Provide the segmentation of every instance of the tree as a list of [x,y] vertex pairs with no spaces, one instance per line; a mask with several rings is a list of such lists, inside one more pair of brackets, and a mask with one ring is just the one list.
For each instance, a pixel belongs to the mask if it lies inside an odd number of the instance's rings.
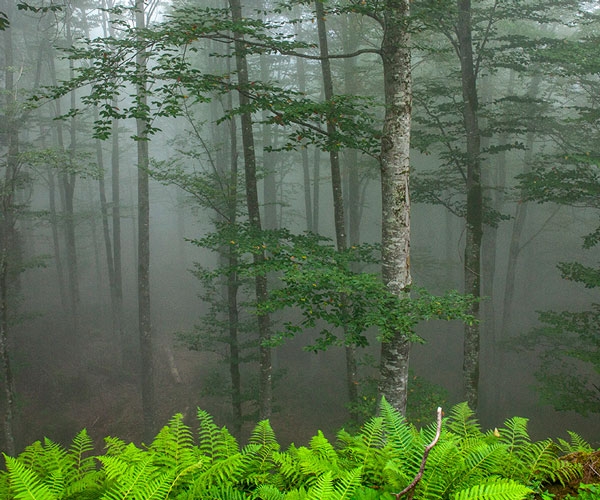
[[[154,365],[152,339],[150,291],[150,227],[149,212],[150,208],[149,191],[149,176],[148,172],[149,164],[149,138],[148,123],[150,119],[147,114],[148,105],[147,98],[147,55],[144,48],[136,53],[136,103],[141,113],[136,119],[137,166],[138,176],[138,274],[137,278],[138,294],[139,333],[141,359],[141,370],[140,374],[141,382],[144,431],[144,437],[149,440],[155,431],[155,406]],[[142,32],[146,26],[146,15],[144,0],[136,0],[135,7],[135,25],[138,32]]]
[[[385,113],[381,141],[382,230],[382,279],[389,290],[400,298],[408,292],[412,281],[410,270],[410,207],[409,184],[410,134],[412,103],[411,80],[411,56],[409,22],[410,4],[408,0],[395,1],[387,0],[384,4],[383,15],[379,20],[384,28],[381,50],[384,76]],[[382,343],[380,377],[380,391],[393,407],[405,414],[406,409],[410,340],[404,332],[397,331]]]
[[[256,160],[251,111],[243,111],[241,115],[241,127],[244,163],[246,201],[249,221],[252,228],[258,232],[262,229],[257,185],[256,166]],[[272,406],[272,373],[271,350],[267,344],[269,337],[270,319],[268,314],[262,313],[257,316],[259,345],[259,419],[266,419],[271,416]],[[243,90],[249,87],[248,65],[246,57],[246,51],[243,33],[239,31],[234,31],[235,56],[239,87]],[[258,304],[266,301],[268,292],[266,275],[257,274],[255,278],[255,286],[256,300]],[[242,9],[240,0],[229,0],[233,24],[242,22]],[[239,93],[240,108],[248,108],[250,102],[249,97],[243,91]],[[254,253],[254,262],[255,266],[261,266],[265,257],[263,252]]]

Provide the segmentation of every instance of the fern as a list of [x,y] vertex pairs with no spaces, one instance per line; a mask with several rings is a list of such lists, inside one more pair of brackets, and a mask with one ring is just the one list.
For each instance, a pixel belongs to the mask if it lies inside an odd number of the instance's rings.
[[448,429],[463,438],[472,437],[478,437],[482,435],[480,426],[473,411],[469,407],[467,403],[461,403],[451,408],[450,417],[446,423]]
[[101,500],[125,500],[130,499],[141,500],[145,500],[142,492],[146,485],[154,480],[157,475],[157,468],[152,465],[152,457],[147,455],[132,463],[117,457],[100,457],[99,459],[103,464],[106,475],[109,480],[111,485],[101,498]]
[[197,462],[199,457],[196,455],[195,451],[193,435],[189,427],[184,424],[182,414],[177,414],[172,418],[167,426],[163,427],[154,440],[150,448],[155,458],[154,463],[156,466],[177,472]]
[[35,473],[16,459],[4,454],[4,457],[9,475],[10,489],[14,499],[19,500],[57,500],[58,497],[53,493],[47,485],[43,483]]
[[335,500],[345,500],[351,498],[356,490],[361,484],[361,468],[355,468],[355,469],[345,472],[340,479],[334,486],[335,496]]
[[327,471],[321,475],[317,478],[316,483],[309,489],[308,494],[308,500],[332,500],[334,491],[333,482],[333,475],[331,471]]
[[505,480],[495,479],[485,483],[479,484],[463,490],[452,496],[452,500],[518,500],[526,498],[528,494],[532,493],[532,490],[526,487],[521,484],[511,480]]

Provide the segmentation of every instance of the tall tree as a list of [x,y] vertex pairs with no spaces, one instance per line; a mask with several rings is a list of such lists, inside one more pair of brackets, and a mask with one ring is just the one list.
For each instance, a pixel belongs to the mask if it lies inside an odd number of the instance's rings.
[[[332,113],[326,120],[327,134],[330,140],[328,145],[331,179],[332,194],[334,213],[334,222],[337,250],[343,253],[347,248],[347,240],[343,191],[339,148],[335,145],[336,127]],[[332,71],[329,56],[328,41],[325,18],[325,10],[322,0],[315,0],[315,10],[317,21],[318,35],[324,96],[326,101],[330,106],[334,107],[334,92]],[[351,408],[355,408],[358,400],[358,388],[356,355],[355,347],[349,338],[345,348],[346,362],[346,381],[349,400]]]
[[[148,174],[149,158],[148,118],[146,111],[148,107],[146,74],[147,70],[147,55],[145,49],[140,49],[136,54],[136,66],[137,76],[136,100],[141,114],[136,120],[137,163],[138,179],[138,274],[137,278],[138,292],[138,305],[139,337],[141,357],[141,381],[144,434],[144,439],[151,439],[155,431],[155,399],[153,345],[152,336],[150,292],[150,227],[149,178]],[[146,28],[146,14],[144,0],[136,0],[135,7],[135,23],[138,34]]]
[[[241,90],[239,94],[239,101],[241,109],[246,109],[240,116],[244,166],[246,199],[249,222],[251,227],[258,232],[262,231],[259,200],[257,186],[257,173],[252,114],[248,109],[251,101],[245,91],[249,86],[248,64],[243,33],[239,31],[234,31],[235,56],[238,80],[238,84]],[[271,348],[265,344],[269,341],[270,319],[268,313],[258,314],[259,362],[259,419],[266,419],[271,416],[272,406],[272,371]],[[265,275],[257,274],[255,278],[255,286],[256,300],[258,304],[266,302],[268,297],[267,280]],[[243,22],[241,0],[229,0],[232,19],[234,24]],[[265,256],[263,252],[254,254],[254,264],[260,266],[264,260]]]
[[[6,151],[3,161],[3,177],[0,184],[1,219],[0,224],[0,353],[5,399],[5,413],[2,421],[3,425],[5,447],[8,455],[15,456],[14,414],[15,410],[15,386],[11,363],[11,356],[9,344],[11,317],[10,307],[13,301],[8,288],[14,288],[11,278],[14,273],[14,260],[17,241],[16,224],[17,207],[15,197],[19,180],[21,163],[19,157],[19,145],[17,107],[17,91],[15,86],[12,30],[8,29],[3,32],[4,50],[4,114],[7,121],[4,134],[6,145]],[[11,0],[1,2],[8,19],[12,19],[14,9]]]
[[[481,134],[478,121],[477,65],[473,55],[473,49],[471,19],[471,0],[458,0],[457,37],[457,50],[460,62],[463,103],[463,116],[466,141],[466,237],[464,257],[464,291],[476,297],[481,297],[481,247],[483,232],[483,199],[482,195],[480,150],[481,146]],[[463,368],[466,400],[472,409],[476,409],[478,401],[480,340],[478,323],[465,324],[464,337],[464,351]],[[479,314],[479,301],[474,301],[471,313],[477,318]]]
[[[402,296],[408,292],[412,281],[410,269],[410,198],[409,194],[410,154],[410,135],[412,104],[410,32],[409,28],[410,0],[385,0],[380,20],[384,30],[381,48],[384,77],[385,115],[381,139],[382,246],[382,278],[388,289],[398,296]],[[410,340],[406,332],[398,331],[390,338],[384,340],[381,351],[380,390],[391,405],[403,413],[406,413]]]

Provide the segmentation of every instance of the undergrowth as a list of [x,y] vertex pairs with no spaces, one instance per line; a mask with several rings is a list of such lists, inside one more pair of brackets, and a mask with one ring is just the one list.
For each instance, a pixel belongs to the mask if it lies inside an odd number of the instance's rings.
[[[0,472],[0,498],[38,500],[142,500],[175,499],[239,500],[244,499],[277,500],[371,500],[400,498],[396,493],[408,486],[419,471],[425,446],[431,442],[436,430],[434,424],[417,430],[383,399],[378,416],[369,419],[357,433],[340,431],[335,442],[331,442],[319,431],[306,446],[291,446],[282,450],[268,421],[258,422],[245,446],[241,446],[226,428],[218,427],[208,413],[198,409],[199,430],[196,436],[180,414],[174,416],[146,448],[112,437],[106,437],[104,455],[93,455],[92,441],[85,430],[81,431],[67,449],[48,439],[32,443],[17,458],[5,456],[6,470]],[[565,447],[571,452],[590,448],[579,436],[571,434],[571,442],[532,441],[527,430],[527,419],[517,417],[507,420],[502,428],[483,433],[473,413],[465,403],[454,407],[444,420],[440,439],[429,454],[423,475],[413,492],[415,499],[430,500],[514,500],[530,498],[541,493],[545,482],[567,482],[581,476],[581,466],[558,458]],[[585,495],[595,490],[582,490],[582,498],[593,498]]]

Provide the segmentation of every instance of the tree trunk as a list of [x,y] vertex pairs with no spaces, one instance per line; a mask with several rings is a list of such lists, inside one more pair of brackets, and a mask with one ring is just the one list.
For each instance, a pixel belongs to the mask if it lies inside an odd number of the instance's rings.
[[[262,166],[264,173],[263,183],[264,203],[264,225],[265,229],[274,229],[278,226],[277,215],[277,191],[275,154],[266,150],[273,145],[272,130],[272,125],[265,122],[262,126]],[[269,80],[269,59],[267,54],[260,54],[261,80],[265,82]],[[265,111],[262,118],[267,119],[268,113]]]
[[[244,162],[246,196],[249,222],[252,228],[257,231],[262,231],[257,185],[255,147],[251,113],[245,111],[241,116],[241,127]],[[271,416],[272,406],[272,372],[271,349],[263,344],[269,339],[270,317],[266,313],[257,316],[259,343],[259,419],[267,419]],[[242,89],[249,85],[248,67],[242,33],[234,32],[238,84]],[[268,297],[266,276],[259,276],[255,277],[255,287],[256,299],[259,304],[266,301]],[[241,22],[242,18],[241,0],[229,0],[233,23]],[[241,91],[239,95],[240,106],[243,108],[249,105],[249,98]],[[256,253],[254,257],[254,263],[260,268],[265,258],[264,253]]]
[[[138,178],[138,295],[139,337],[141,357],[141,380],[144,438],[149,442],[154,435],[155,423],[154,365],[152,339],[149,267],[150,267],[149,222],[149,180],[148,176],[149,154],[148,148],[149,144],[147,129],[147,118],[136,118]],[[137,87],[137,98],[139,106],[144,110],[147,105],[145,75],[147,68],[147,54],[141,49],[136,56],[136,63],[139,80]],[[145,21],[144,0],[136,0],[136,11],[135,20],[137,29],[145,29]]]
[[[471,0],[458,0],[458,20],[457,29],[464,108],[463,117],[466,136],[467,197],[465,250],[464,257],[464,292],[479,298],[481,294],[480,286],[481,267],[481,246],[483,230],[482,221],[482,198],[480,148],[480,133],[477,114],[478,108],[478,101],[471,35]],[[463,366],[465,397],[472,410],[477,410],[478,398],[480,343],[479,325],[474,322],[465,325],[464,338],[464,355]],[[475,318],[479,318],[479,302],[474,301],[469,311]]]
[[[308,149],[304,146],[301,150],[301,157],[303,177],[305,214],[307,231],[313,232],[313,213],[311,189],[311,183],[309,165]],[[303,57],[296,57],[296,67],[298,83],[298,90],[302,93],[306,93],[306,71]],[[299,40],[302,34],[301,27],[301,23],[296,24],[296,35]]]
[[[10,325],[9,316],[10,303],[9,298],[10,275],[11,267],[10,262],[15,246],[15,213],[14,200],[19,164],[18,122],[16,116],[17,101],[14,87],[13,48],[12,31],[8,29],[3,32],[4,42],[4,62],[5,68],[4,77],[5,81],[6,125],[5,133],[7,148],[4,177],[1,196],[0,253],[0,356],[2,364],[2,374],[5,397],[5,412],[3,420],[4,440],[5,449],[7,454],[14,457],[16,453],[14,429],[15,397],[15,391],[14,380],[11,365],[11,358],[9,342],[9,329]],[[14,10],[10,0],[2,3],[3,11],[11,21]]]
[[[384,8],[384,32],[381,49],[384,73],[385,113],[381,144],[382,226],[382,279],[390,291],[399,296],[406,294],[411,284],[410,261],[410,214],[409,175],[410,131],[412,104],[411,83],[410,40],[408,25],[410,0],[386,0]],[[380,392],[394,408],[405,414],[406,410],[410,343],[404,332],[399,331],[381,344]]]
[[[329,154],[335,231],[337,248],[341,253],[347,249],[347,238],[345,226],[345,218],[341,171],[339,152],[331,139],[329,146]],[[330,65],[324,7],[322,0],[315,0],[315,6],[323,82],[324,97],[333,111],[333,101],[334,95],[332,74]],[[355,346],[347,344],[345,348],[346,362],[346,381],[349,401],[351,408],[355,408],[358,401],[358,391],[357,368]],[[327,136],[334,139],[336,132],[336,127],[332,119],[327,119]],[[344,325],[344,334],[345,338],[348,330]],[[351,413],[352,418],[356,419],[357,415]]]
[[[67,271],[69,285],[71,309],[74,339],[79,339],[78,330],[80,320],[79,316],[80,302],[79,279],[75,231],[74,193],[77,176],[73,171],[76,161],[75,157],[77,136],[76,137],[77,123],[76,117],[72,116],[70,120],[69,134],[70,138],[69,157],[70,171],[63,171],[61,177],[64,193],[65,228]],[[73,43],[72,30],[72,11],[69,7],[66,20],[67,45],[71,47]],[[71,110],[76,108],[76,93],[74,89],[70,93]],[[69,78],[74,79],[74,61],[69,59]]]

